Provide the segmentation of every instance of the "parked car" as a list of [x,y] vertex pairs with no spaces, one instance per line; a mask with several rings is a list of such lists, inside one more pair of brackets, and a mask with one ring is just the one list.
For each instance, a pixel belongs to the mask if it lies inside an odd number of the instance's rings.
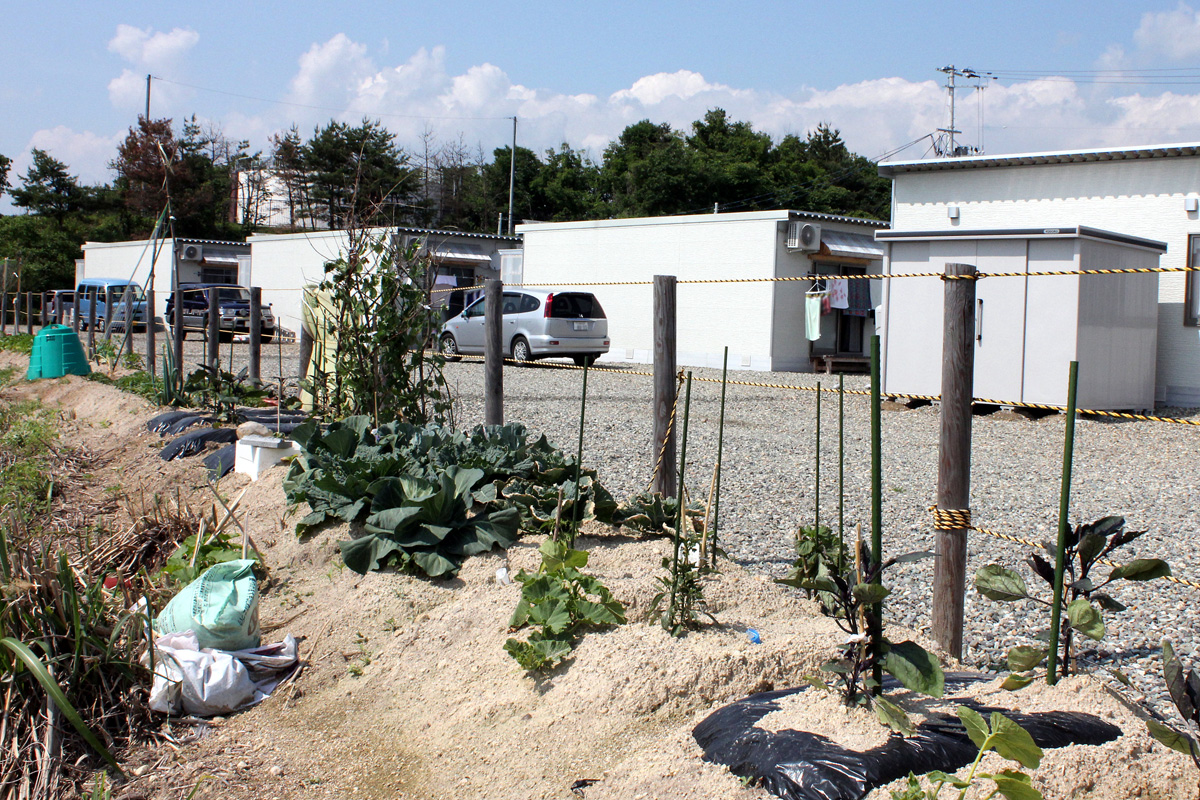
[[113,302],[112,319],[115,327],[124,328],[125,320],[125,293],[127,289],[132,295],[134,328],[145,327],[147,316],[146,299],[144,291],[140,285],[125,278],[83,278],[75,288],[76,311],[79,315],[81,329],[86,329],[90,318],[93,296],[95,300],[97,330],[104,330],[108,301]]
[[[607,319],[598,299],[589,292],[543,292],[523,290],[505,290],[502,294],[502,344],[504,355],[520,362],[553,357],[572,357],[577,365],[593,362],[609,350]],[[486,300],[481,298],[445,322],[441,330],[439,341],[441,352],[449,358],[464,354],[483,354],[485,345],[484,308]]]
[[[239,285],[229,284],[184,283],[179,285],[183,295],[183,339],[190,332],[199,332],[207,327],[211,293],[216,292],[220,319],[218,324],[220,340],[230,341],[236,333],[245,334],[249,332],[251,290]],[[269,304],[260,305],[261,318],[260,329],[262,342],[270,342],[275,334],[275,320]],[[174,325],[176,293],[172,292],[167,301],[163,320],[169,325]]]
[[49,311],[53,322],[59,324],[66,324],[68,320],[67,315],[68,311],[74,308],[75,289],[56,289],[45,291],[43,298],[44,305]]

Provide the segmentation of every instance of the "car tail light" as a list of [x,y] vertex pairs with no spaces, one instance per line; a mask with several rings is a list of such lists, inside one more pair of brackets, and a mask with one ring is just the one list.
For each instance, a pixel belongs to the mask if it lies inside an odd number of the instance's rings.
[[544,318],[550,318],[552,315],[552,306],[554,297],[554,293],[550,293],[547,297],[545,301],[544,310]]

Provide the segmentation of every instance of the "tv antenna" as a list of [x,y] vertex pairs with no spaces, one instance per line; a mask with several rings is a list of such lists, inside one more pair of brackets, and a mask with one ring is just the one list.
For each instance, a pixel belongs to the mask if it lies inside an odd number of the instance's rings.
[[[936,129],[939,134],[933,145],[938,157],[949,158],[983,154],[982,147],[959,144],[955,137],[963,132],[956,128],[956,98],[955,94],[957,90],[970,87],[981,93],[988,86],[988,81],[997,79],[991,72],[979,71],[968,68],[957,68],[954,64],[936,70],[947,75],[946,88],[948,92],[950,117],[949,127]],[[956,82],[959,77],[975,82],[965,85],[960,85]],[[982,109],[980,115],[980,125],[982,138]],[[982,103],[982,93],[979,101]]]

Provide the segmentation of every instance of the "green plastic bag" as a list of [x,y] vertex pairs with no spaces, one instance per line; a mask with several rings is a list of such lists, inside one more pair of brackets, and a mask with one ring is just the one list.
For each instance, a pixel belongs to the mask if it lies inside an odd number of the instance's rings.
[[199,647],[233,651],[258,647],[260,643],[257,581],[253,573],[254,560],[245,559],[220,563],[208,569],[171,599],[156,619],[154,627],[159,635],[191,630],[196,633]]

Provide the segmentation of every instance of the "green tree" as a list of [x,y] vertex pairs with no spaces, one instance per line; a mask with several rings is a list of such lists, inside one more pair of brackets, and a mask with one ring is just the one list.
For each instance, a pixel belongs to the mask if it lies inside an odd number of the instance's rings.
[[[515,168],[513,179],[513,208],[514,224],[519,224],[522,219],[543,219],[538,214],[544,214],[547,209],[537,199],[534,184],[542,168],[541,163],[534,151],[518,146],[516,150]],[[483,167],[482,188],[485,193],[482,203],[477,204],[481,212],[481,221],[496,220],[498,211],[507,214],[509,190],[510,164],[512,160],[512,148],[507,146],[493,150],[493,161]],[[504,231],[508,231],[508,220],[505,218]]]
[[616,140],[606,148],[600,174],[600,191],[609,208],[610,215],[618,217],[653,216],[678,213],[695,207],[701,200],[697,190],[698,169],[692,151],[686,147],[683,137],[666,123],[657,124],[643,120],[627,127]]
[[51,156],[46,151],[34,148],[32,152],[33,162],[26,174],[21,176],[22,188],[10,190],[14,205],[35,214],[54,219],[57,227],[61,228],[66,215],[82,209],[85,195],[78,184],[77,179],[69,174],[67,166]]
[[564,142],[558,150],[547,150],[545,160],[531,180],[529,186],[532,218],[549,221],[566,221],[595,218],[597,209],[598,197],[599,167],[580,151],[574,151]]
[[694,155],[694,160],[698,167],[699,191],[707,203],[736,204],[737,210],[752,210],[777,207],[769,185],[768,170],[772,141],[769,135],[754,131],[749,123],[730,121],[724,109],[716,108],[707,112],[704,119],[693,123],[692,134],[685,142]]
[[11,166],[11,159],[0,153],[0,197],[10,187],[8,174]]
[[332,228],[339,229],[355,225],[389,222],[406,217],[405,204],[416,187],[418,177],[407,165],[407,156],[395,145],[395,137],[378,120],[365,119],[357,128],[335,120],[317,131],[302,148],[302,159],[309,183],[309,193],[315,214]]

